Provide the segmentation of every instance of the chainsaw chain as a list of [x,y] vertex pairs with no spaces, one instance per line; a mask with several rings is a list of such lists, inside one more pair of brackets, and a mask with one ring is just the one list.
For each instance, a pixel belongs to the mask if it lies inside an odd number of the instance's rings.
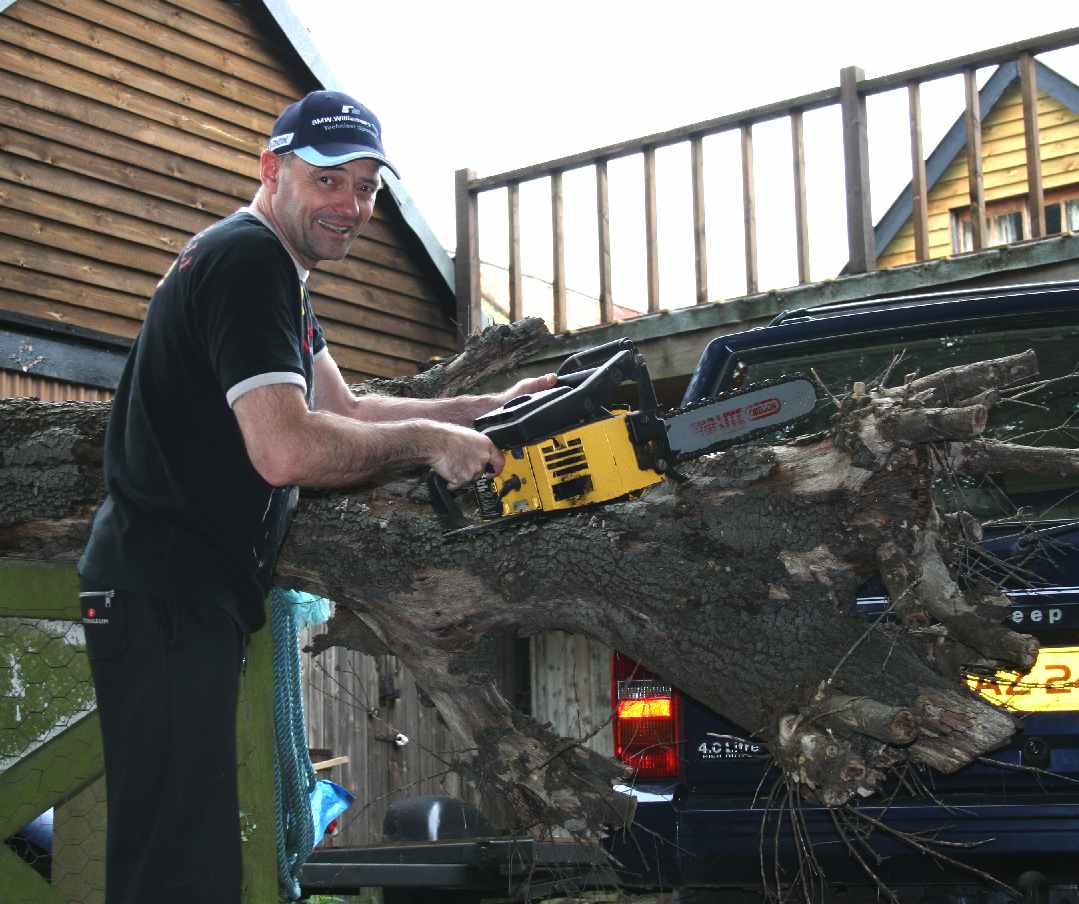
[[777,385],[801,379],[809,382],[813,389],[816,401],[813,409],[789,421],[777,426],[764,425],[758,429],[734,438],[720,440],[710,446],[684,453],[673,453],[675,464],[695,460],[703,456],[731,447],[751,444],[760,437],[781,430],[786,430],[800,423],[810,416],[822,400],[821,390],[816,381],[802,373],[793,373],[762,381],[734,390],[708,397],[660,415],[660,419],[666,422],[695,410]]

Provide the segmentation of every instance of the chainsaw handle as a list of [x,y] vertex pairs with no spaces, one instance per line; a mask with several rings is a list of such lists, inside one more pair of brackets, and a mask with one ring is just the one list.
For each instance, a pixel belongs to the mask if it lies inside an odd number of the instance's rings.
[[433,510],[447,530],[455,530],[469,525],[469,521],[465,516],[457,499],[450,489],[447,480],[432,469],[427,474],[427,485],[430,502]]
[[557,372],[557,376],[561,377],[578,372],[590,371],[607,361],[621,351],[636,349],[635,343],[627,338],[621,338],[604,344],[580,351],[565,359]]

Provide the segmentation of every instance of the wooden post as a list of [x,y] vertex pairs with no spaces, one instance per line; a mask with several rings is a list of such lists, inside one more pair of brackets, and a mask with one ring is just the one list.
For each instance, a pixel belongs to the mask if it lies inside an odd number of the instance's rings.
[[913,82],[908,85],[908,94],[911,152],[912,170],[912,219],[915,242],[916,261],[926,261],[929,256],[928,229],[927,183],[923,144],[920,99],[920,83]]
[[457,337],[459,350],[463,348],[468,336],[482,328],[482,319],[478,230],[478,211],[477,196],[469,189],[469,182],[477,177],[474,171],[462,168],[455,173],[456,224],[455,286],[457,301]]
[[567,329],[563,205],[562,172],[552,172],[550,179],[552,219],[553,283],[553,297],[554,309],[553,332],[560,333]]
[[648,300],[648,313],[655,313],[659,311],[659,274],[656,193],[655,147],[645,147],[644,152],[646,252]]
[[979,251],[988,246],[988,235],[985,206],[980,104],[980,100],[976,82],[976,70],[969,69],[964,72],[966,107],[964,118],[966,135],[966,153],[972,226],[972,247],[974,251]]
[[797,265],[799,285],[810,281],[810,269],[808,243],[808,228],[805,181],[805,164],[802,110],[793,110],[790,116],[792,147],[795,212]]
[[746,292],[749,296],[758,292],[757,251],[755,213],[755,196],[753,162],[752,124],[744,124],[741,128],[741,151],[745,255],[746,279]]
[[274,798],[274,721],[272,655],[272,632],[268,624],[251,636],[247,651],[247,660],[241,685],[237,719],[237,754],[243,861],[242,904],[270,904],[279,900],[276,842],[276,810]]
[[1022,53],[1018,58],[1023,108],[1025,143],[1026,147],[1028,194],[1028,207],[1032,238],[1043,238],[1046,233],[1044,196],[1043,189],[1040,156],[1040,135],[1038,119],[1038,92],[1034,57],[1029,53]]
[[598,257],[600,284],[600,319],[603,324],[611,323],[614,319],[613,310],[612,279],[611,266],[609,208],[607,160],[600,160],[595,163],[597,194]]
[[876,268],[875,238],[872,225],[868,155],[868,141],[865,97],[858,92],[858,83],[864,79],[864,71],[857,67],[847,67],[840,71],[840,96],[843,130],[849,258],[848,271],[852,273],[867,272]]
[[523,313],[520,230],[519,201],[519,183],[511,183],[508,187],[509,252],[509,271],[510,317],[511,323],[522,319]]
[[703,137],[696,136],[691,139],[692,204],[693,208],[693,225],[695,260],[696,304],[704,304],[708,302],[708,283],[705,205]]

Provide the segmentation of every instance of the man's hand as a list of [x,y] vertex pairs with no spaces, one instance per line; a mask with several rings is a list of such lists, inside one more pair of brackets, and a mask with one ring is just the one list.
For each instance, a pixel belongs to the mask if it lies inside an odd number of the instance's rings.
[[437,437],[438,443],[436,455],[431,461],[431,467],[446,480],[451,489],[456,489],[477,479],[486,471],[493,474],[500,474],[505,462],[504,454],[484,435],[471,429],[447,423],[439,423]]
[[497,396],[498,400],[496,407],[500,407],[510,400],[519,396],[534,394],[554,387],[558,376],[554,373],[549,373],[538,377],[524,378]]

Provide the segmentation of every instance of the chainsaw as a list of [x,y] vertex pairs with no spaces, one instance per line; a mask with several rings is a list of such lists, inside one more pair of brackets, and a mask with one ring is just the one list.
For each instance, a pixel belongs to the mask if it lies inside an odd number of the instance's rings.
[[[813,382],[798,374],[700,401],[681,409],[660,414],[654,387],[644,359],[631,339],[622,339],[576,353],[565,360],[558,371],[555,387],[510,399],[499,408],[476,419],[473,425],[505,453],[505,466],[499,474],[485,474],[462,491],[472,497],[481,522],[470,522],[444,479],[432,471],[427,479],[432,506],[449,532],[473,530],[544,513],[560,513],[634,496],[669,478],[681,480],[678,464],[751,440],[806,417],[819,400]],[[627,382],[636,387],[637,406],[615,403],[616,394]]]

